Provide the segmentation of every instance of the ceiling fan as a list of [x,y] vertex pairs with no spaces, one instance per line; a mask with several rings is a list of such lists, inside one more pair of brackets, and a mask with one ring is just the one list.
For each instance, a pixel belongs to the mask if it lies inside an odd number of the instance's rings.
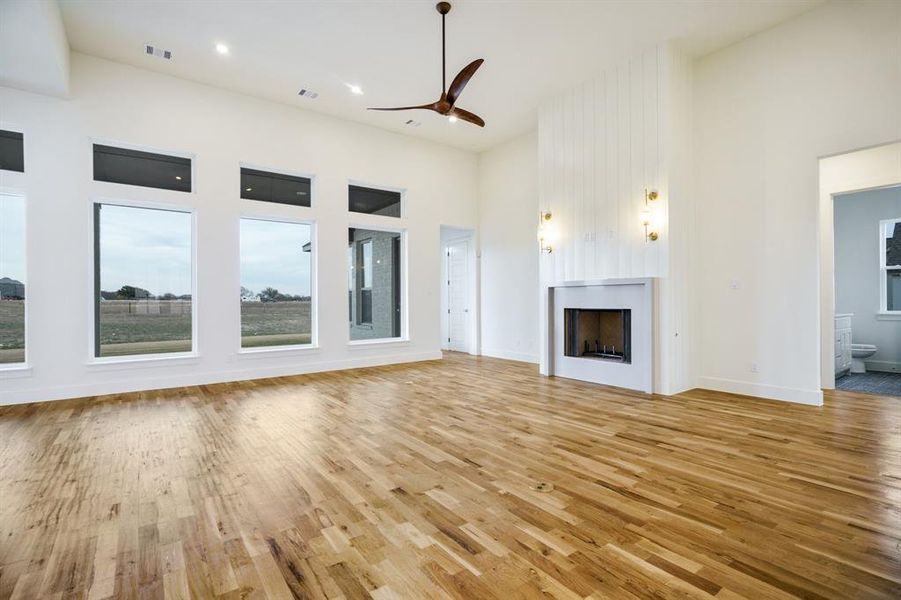
[[416,109],[422,109],[431,110],[448,117],[452,121],[459,119],[475,124],[481,127],[485,126],[484,120],[475,114],[455,106],[457,100],[465,87],[483,62],[481,58],[473,61],[461,70],[451,83],[450,88],[446,87],[445,36],[445,16],[451,9],[451,4],[447,2],[439,2],[436,6],[437,11],[441,14],[442,22],[442,92],[438,101],[424,105],[384,108],[369,108],[369,110],[390,111],[396,111]]

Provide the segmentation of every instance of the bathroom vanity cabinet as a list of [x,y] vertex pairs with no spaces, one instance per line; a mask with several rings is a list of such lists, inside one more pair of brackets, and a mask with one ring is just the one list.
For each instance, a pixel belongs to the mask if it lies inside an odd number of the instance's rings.
[[852,337],[851,314],[835,314],[835,372],[836,376],[842,375],[846,373],[850,370],[852,363]]

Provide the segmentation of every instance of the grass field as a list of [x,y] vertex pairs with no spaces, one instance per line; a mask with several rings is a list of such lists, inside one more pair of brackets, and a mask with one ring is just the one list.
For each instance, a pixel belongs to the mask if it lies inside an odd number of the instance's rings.
[[241,307],[241,345],[245,348],[256,347],[309,344],[311,340],[311,301],[287,301],[285,302],[242,302]]
[[0,300],[0,363],[15,363],[24,362],[25,331],[24,322],[24,300]]
[[[191,336],[192,328],[190,306],[185,306],[186,301],[174,301],[169,308],[166,301],[160,301],[160,314],[136,314],[135,308],[138,303],[133,301],[106,301],[101,303],[101,325],[100,329],[101,357],[191,351]],[[306,344],[311,342],[311,307],[309,301],[265,302],[241,302],[241,345],[246,348]],[[2,300],[0,304],[0,363],[24,362],[25,329],[24,324],[24,301]]]

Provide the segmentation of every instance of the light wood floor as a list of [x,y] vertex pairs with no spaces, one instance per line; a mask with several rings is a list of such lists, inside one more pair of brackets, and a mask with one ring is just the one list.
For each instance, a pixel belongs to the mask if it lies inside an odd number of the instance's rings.
[[[0,597],[29,598],[445,598],[789,598],[899,598],[901,589],[901,399],[842,393],[828,393],[825,408],[807,407],[699,391],[672,398],[652,397],[567,380],[539,378],[533,365],[449,355],[445,361],[4,408],[0,416]],[[540,481],[554,485],[550,493],[532,490]]]

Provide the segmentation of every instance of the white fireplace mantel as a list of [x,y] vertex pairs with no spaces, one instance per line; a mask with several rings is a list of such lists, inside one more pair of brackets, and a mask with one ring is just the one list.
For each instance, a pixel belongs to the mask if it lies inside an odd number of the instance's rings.
[[[547,317],[544,338],[546,360],[542,366],[542,372],[547,375],[565,377],[652,393],[654,389],[654,317],[655,277],[617,278],[597,280],[566,281],[547,286]],[[563,351],[564,338],[563,323],[565,308],[626,309],[631,310],[631,328],[632,362],[628,364],[581,357],[566,357]]]

